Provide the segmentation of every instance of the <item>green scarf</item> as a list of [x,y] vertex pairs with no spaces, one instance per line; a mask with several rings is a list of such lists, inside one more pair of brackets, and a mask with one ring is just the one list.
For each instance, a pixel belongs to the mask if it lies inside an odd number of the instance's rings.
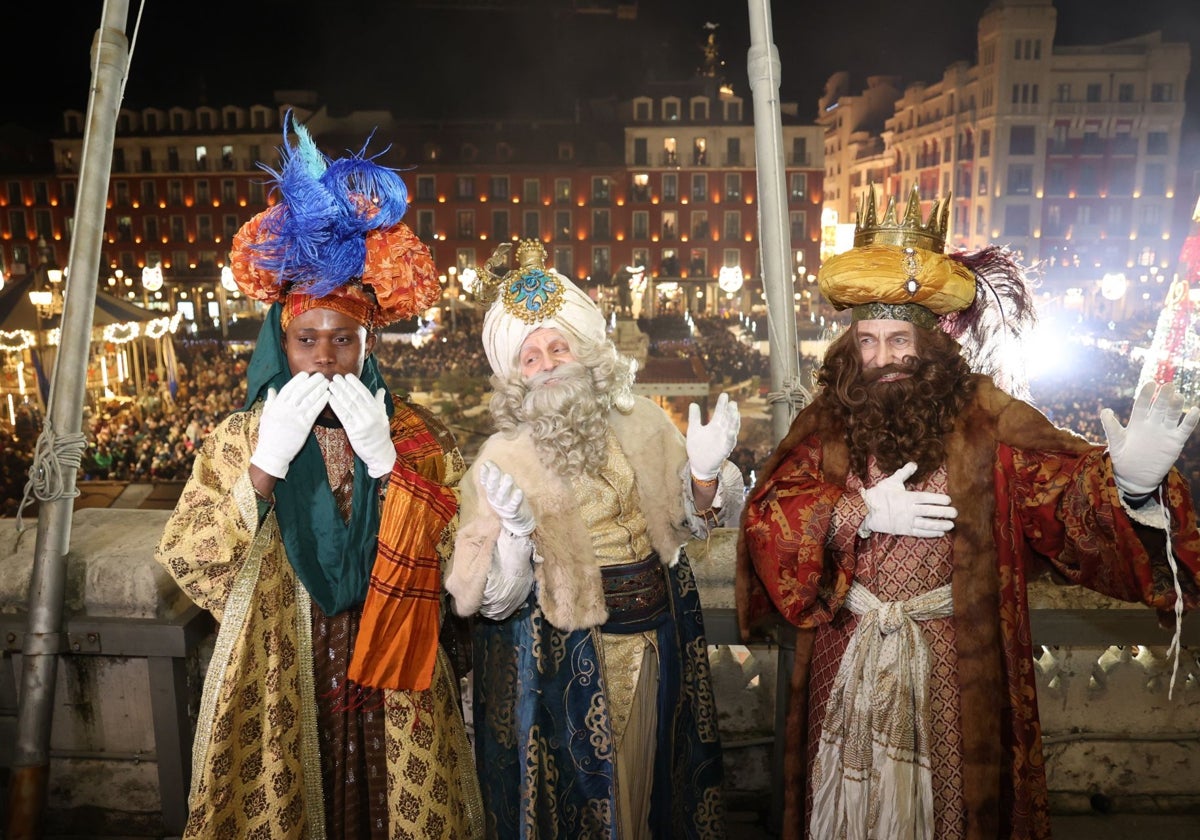
[[[310,434],[296,458],[292,461],[286,478],[275,485],[275,512],[290,564],[311,596],[325,614],[331,616],[363,603],[376,553],[376,541],[379,528],[379,480],[370,477],[362,460],[355,455],[352,509],[349,523],[342,518],[328,480],[326,467],[316,435]],[[275,303],[268,312],[247,371],[248,391],[244,412],[266,396],[269,387],[278,392],[292,377],[283,348],[280,321],[281,304]],[[373,354],[366,359],[360,379],[372,393],[386,387]],[[395,410],[389,393],[385,404],[390,417]]]

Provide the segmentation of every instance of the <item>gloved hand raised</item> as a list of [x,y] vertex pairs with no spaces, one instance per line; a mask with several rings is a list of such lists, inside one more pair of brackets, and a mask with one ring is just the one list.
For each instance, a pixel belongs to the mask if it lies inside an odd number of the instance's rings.
[[917,464],[909,462],[901,468],[874,486],[860,491],[869,511],[863,523],[864,528],[874,532],[921,537],[938,537],[952,529],[957,510],[950,506],[950,497],[943,494],[908,490],[903,483],[916,472]]
[[523,491],[515,485],[513,478],[502,470],[492,461],[485,461],[480,466],[480,481],[489,504],[499,517],[504,527],[515,536],[527,536],[532,533],[535,527],[535,521],[529,506],[525,501]]
[[736,402],[730,400],[727,393],[722,393],[718,398],[709,423],[705,425],[701,421],[700,407],[695,403],[690,404],[686,441],[686,448],[691,472],[694,478],[707,481],[717,477],[723,464],[735,445],[740,427],[740,416]]
[[256,448],[250,463],[278,479],[285,479],[291,462],[303,446],[317,417],[329,401],[329,383],[321,374],[296,373],[277,393],[274,388],[269,389],[261,416]]
[[390,473],[396,459],[395,446],[391,438],[389,418],[386,409],[386,391],[380,387],[373,397],[370,391],[356,376],[337,374],[331,379],[329,387],[331,408],[341,422],[354,451],[367,467],[368,473],[372,478],[379,478]]
[[1144,496],[1154,492],[1177,459],[1187,439],[1200,420],[1200,408],[1193,407],[1180,419],[1184,403],[1172,383],[1164,384],[1155,396],[1156,383],[1150,382],[1145,384],[1135,400],[1127,426],[1122,426],[1111,409],[1105,408],[1099,414],[1109,446],[1116,483],[1125,496]]

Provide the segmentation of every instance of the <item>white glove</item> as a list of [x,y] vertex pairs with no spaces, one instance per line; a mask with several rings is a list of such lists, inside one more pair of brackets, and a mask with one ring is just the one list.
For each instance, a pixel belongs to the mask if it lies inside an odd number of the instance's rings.
[[1111,409],[1104,408],[1099,415],[1107,439],[1116,482],[1120,490],[1127,496],[1139,497],[1153,493],[1176,461],[1187,439],[1200,420],[1200,409],[1193,407],[1179,420],[1184,403],[1172,383],[1163,385],[1155,398],[1155,383],[1149,382],[1142,388],[1133,405],[1128,426],[1122,426]]
[[724,462],[734,447],[740,427],[740,416],[736,402],[730,401],[727,393],[722,393],[718,398],[709,423],[702,425],[699,405],[695,403],[690,404],[686,441],[686,449],[692,475],[697,479],[706,481],[717,477]]
[[514,536],[528,536],[534,531],[535,523],[531,510],[525,501],[523,491],[515,485],[514,478],[501,470],[493,461],[485,461],[480,466],[480,480],[489,504],[500,518],[505,529]]
[[914,462],[909,462],[901,468],[871,488],[862,490],[861,495],[868,508],[868,514],[863,523],[863,528],[876,532],[921,537],[938,537],[952,529],[957,510],[950,506],[950,497],[943,494],[908,490],[903,483],[916,472],[917,466]]
[[330,406],[342,424],[353,450],[367,467],[368,473],[372,478],[379,478],[390,473],[396,459],[396,452],[390,431],[390,422],[386,409],[386,391],[381,387],[373,397],[368,388],[353,374],[346,375],[336,374],[329,383]]
[[285,479],[291,462],[305,443],[316,419],[329,401],[328,381],[321,374],[297,373],[277,392],[272,388],[268,390],[259,425],[258,441],[250,462],[277,479]]

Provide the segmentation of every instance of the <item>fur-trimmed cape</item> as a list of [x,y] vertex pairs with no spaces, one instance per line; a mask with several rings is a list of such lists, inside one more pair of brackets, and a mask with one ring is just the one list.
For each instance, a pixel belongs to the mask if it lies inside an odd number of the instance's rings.
[[[963,743],[963,784],[968,838],[1039,838],[1049,836],[1046,787],[1031,656],[1026,580],[1036,562],[1046,562],[1068,582],[1169,611],[1175,600],[1159,533],[1134,524],[1122,508],[1106,450],[1052,424],[1033,407],[1002,392],[987,377],[978,377],[975,397],[963,410],[946,440],[947,490],[958,513],[953,532],[952,582]],[[781,616],[798,627],[786,728],[784,838],[803,837],[807,818],[804,813],[808,766],[808,671],[818,619],[794,593],[815,591],[825,602],[823,616],[842,606],[854,563],[838,565],[824,546],[821,528],[844,489],[850,461],[843,430],[819,398],[797,416],[789,432],[761,471],[764,479],[747,502],[738,546],[736,589],[740,629],[746,640]],[[780,465],[795,448],[807,441],[820,453],[811,503],[788,518],[794,540],[784,547],[767,533],[783,499],[775,497]],[[1174,469],[1164,482],[1165,500],[1178,531],[1172,534],[1188,608],[1195,608],[1200,587],[1200,536],[1186,483]]]
[[[520,430],[512,437],[496,433],[485,443],[461,484],[460,522],[452,561],[444,585],[453,597],[455,612],[465,616],[479,611],[494,547],[500,532],[500,521],[484,497],[477,467],[488,459],[512,476],[525,495],[537,524],[532,538],[541,562],[535,565],[539,603],[547,619],[559,630],[570,631],[601,625],[607,620],[599,564],[569,482],[546,469],[541,463],[528,430]],[[687,458],[684,438],[657,404],[638,396],[630,413],[610,412],[609,423],[633,470],[651,542],[663,563],[672,566],[690,535],[680,489],[680,475]]]

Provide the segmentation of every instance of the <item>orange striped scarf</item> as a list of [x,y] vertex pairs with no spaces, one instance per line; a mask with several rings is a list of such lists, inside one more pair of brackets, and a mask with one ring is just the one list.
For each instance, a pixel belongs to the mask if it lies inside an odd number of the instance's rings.
[[430,688],[437,651],[440,621],[441,567],[435,548],[444,529],[458,509],[455,493],[441,482],[444,476],[443,448],[414,410],[398,403],[390,426],[398,457],[389,480],[389,485],[381,516],[378,546],[348,677],[362,686],[421,691]]

